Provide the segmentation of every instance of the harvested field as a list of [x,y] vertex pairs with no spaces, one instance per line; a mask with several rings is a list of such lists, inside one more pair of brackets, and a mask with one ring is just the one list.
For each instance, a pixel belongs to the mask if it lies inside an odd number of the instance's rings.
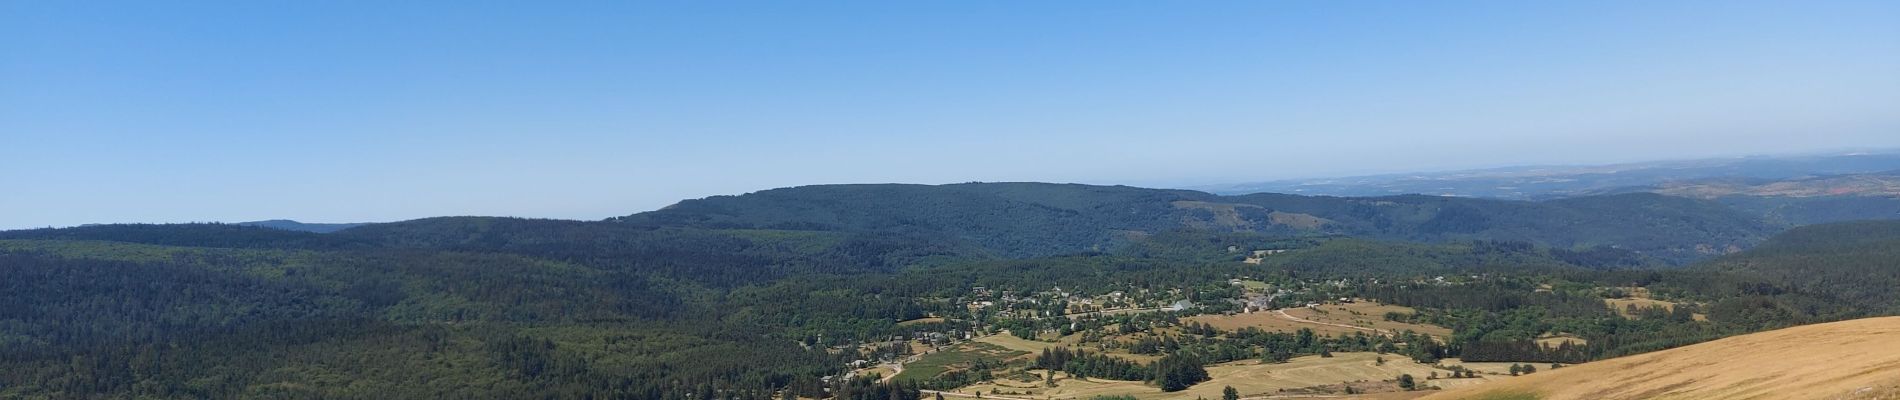
[[1451,333],[1451,329],[1432,325],[1404,323],[1384,320],[1386,313],[1393,312],[1409,314],[1415,312],[1412,308],[1393,305],[1387,305],[1366,301],[1345,304],[1321,305],[1315,308],[1297,308],[1285,310],[1289,315],[1317,322],[1339,324],[1376,329],[1391,332],[1407,330],[1428,334],[1438,337],[1448,337]]
[[[1208,371],[1212,379],[1179,392],[1166,393],[1155,387],[1140,382],[1093,379],[1086,381],[1071,379],[1065,374],[1057,373],[1057,388],[1042,387],[1041,382],[1020,382],[1005,380],[959,388],[959,392],[981,391],[987,395],[993,390],[1004,392],[1004,396],[1039,399],[1085,399],[1107,395],[1130,395],[1142,400],[1185,400],[1198,398],[1219,399],[1224,386],[1234,386],[1244,398],[1271,396],[1285,394],[1282,389],[1289,390],[1357,381],[1375,382],[1394,379],[1401,374],[1412,374],[1424,384],[1458,386],[1480,382],[1486,378],[1451,380],[1425,380],[1433,371],[1443,375],[1449,372],[1413,362],[1409,359],[1393,355],[1384,355],[1386,362],[1380,366],[1376,359],[1383,356],[1373,353],[1336,353],[1334,357],[1305,356],[1280,364],[1265,364],[1252,360],[1240,361],[1209,366]],[[1366,398],[1403,399],[1415,397],[1423,393],[1373,394]]]
[[1585,339],[1566,335],[1555,335],[1536,338],[1536,342],[1543,346],[1556,347],[1564,343],[1569,343],[1573,346],[1580,346],[1585,345],[1589,342]]
[[1628,312],[1629,307],[1633,306],[1639,309],[1653,307],[1662,307],[1669,310],[1674,310],[1675,303],[1666,301],[1644,298],[1621,298],[1619,299],[1605,299],[1606,306],[1610,307],[1620,315],[1626,317],[1633,318],[1634,316]]
[[1551,363],[1519,362],[1464,362],[1457,358],[1447,358],[1440,361],[1440,364],[1449,367],[1458,366],[1485,374],[1498,375],[1509,375],[1509,367],[1514,364],[1528,364],[1534,366],[1540,373],[1549,369]]
[[1232,330],[1250,326],[1268,331],[1293,332],[1303,328],[1311,328],[1317,333],[1325,335],[1347,335],[1357,332],[1372,333],[1376,331],[1386,332],[1408,330],[1440,337],[1448,337],[1451,329],[1431,325],[1403,323],[1383,320],[1386,312],[1412,313],[1412,308],[1367,302],[1338,305],[1321,305],[1317,309],[1297,308],[1283,310],[1288,316],[1313,322],[1303,322],[1281,316],[1272,311],[1267,311],[1229,315],[1207,315],[1191,317],[1183,320],[1206,323],[1222,330]]

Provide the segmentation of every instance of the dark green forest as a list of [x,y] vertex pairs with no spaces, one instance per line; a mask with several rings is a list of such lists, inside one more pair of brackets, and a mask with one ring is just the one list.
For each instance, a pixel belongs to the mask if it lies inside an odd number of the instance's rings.
[[1613,246],[1677,265],[1707,257],[1732,247],[1748,247],[1771,235],[1776,228],[1759,217],[1714,202],[1649,194],[1621,194],[1532,202],[1414,195],[1358,198],[1264,194],[1221,196],[1192,191],[1043,183],[973,183],[950,185],[833,185],[796,187],[686,201],[661,210],[621,217],[613,221],[650,226],[686,226],[726,229],[784,229],[905,234],[948,238],[1006,257],[1048,256],[1086,250],[1109,250],[1147,233],[1186,228],[1285,236],[1325,234],[1427,242],[1470,240],[1522,241],[1566,250]]

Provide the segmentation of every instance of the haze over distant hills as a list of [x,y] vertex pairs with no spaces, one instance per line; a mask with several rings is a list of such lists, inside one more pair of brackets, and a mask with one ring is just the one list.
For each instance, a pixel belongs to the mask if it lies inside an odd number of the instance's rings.
[[254,226],[286,230],[319,233],[329,233],[364,225],[367,223],[306,223],[293,220],[273,220],[242,222],[236,223],[236,225]]
[[1415,194],[1512,199],[1544,199],[1622,191],[1632,188],[1666,185],[1675,182],[1716,178],[1763,180],[1783,180],[1835,175],[1871,173],[1900,170],[1900,151],[1885,150],[1839,154],[1790,156],[1764,156],[1647,162],[1585,166],[1528,166],[1422,173],[1410,173],[1329,178],[1297,179],[1190,187],[1219,194],[1240,194],[1264,192],[1342,196],[1370,196]]

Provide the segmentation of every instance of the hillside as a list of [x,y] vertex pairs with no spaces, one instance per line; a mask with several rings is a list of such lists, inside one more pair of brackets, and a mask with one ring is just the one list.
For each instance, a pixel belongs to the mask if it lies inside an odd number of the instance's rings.
[[1688,272],[1720,276],[1725,279],[1704,279],[1700,283],[1711,286],[1728,284],[1763,294],[1791,293],[1817,297],[1878,313],[1900,312],[1900,295],[1892,290],[1900,285],[1900,240],[1900,221],[1859,221],[1799,227],[1776,236],[1757,248],[1738,254],[1720,258],[1692,267]]
[[1675,263],[1736,251],[1764,239],[1774,228],[1715,202],[1642,194],[1599,196],[1535,202],[1410,195],[1363,198],[1261,194],[1222,196],[1193,191],[1065,184],[1019,183],[972,183],[947,185],[831,185],[788,188],[684,201],[664,209],[612,219],[617,222],[660,227],[779,229],[890,233],[955,239],[1009,257],[1043,256],[1112,248],[1141,236],[1179,229],[1283,235],[1346,235],[1410,241],[1487,240],[1519,241],[1564,248],[1616,247]]
[[1432,400],[1471,399],[1529,399],[1550,400],[1575,399],[1609,400],[1624,399],[1887,399],[1900,395],[1900,348],[1891,344],[1900,338],[1900,317],[1883,317],[1810,325],[1732,337],[1684,347],[1572,366],[1445,392],[1423,397]]

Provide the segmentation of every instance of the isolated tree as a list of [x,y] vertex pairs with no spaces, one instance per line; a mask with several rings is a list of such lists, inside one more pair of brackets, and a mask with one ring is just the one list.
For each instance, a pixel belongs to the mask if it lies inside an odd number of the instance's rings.
[[1536,372],[1536,368],[1530,364],[1525,364],[1522,369],[1523,374],[1528,374]]
[[1519,376],[1522,372],[1522,367],[1518,364],[1513,363],[1509,368],[1509,373],[1513,376]]
[[1231,386],[1225,386],[1222,392],[1222,400],[1239,400],[1239,395],[1237,390]]
[[1401,374],[1398,378],[1398,386],[1405,390],[1410,391],[1417,389],[1416,382],[1414,377],[1409,374]]

